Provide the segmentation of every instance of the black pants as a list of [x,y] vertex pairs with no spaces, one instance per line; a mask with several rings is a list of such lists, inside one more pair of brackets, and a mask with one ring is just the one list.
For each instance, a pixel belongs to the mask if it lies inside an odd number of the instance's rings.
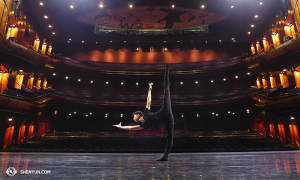
[[169,71],[168,66],[166,66],[164,81],[164,92],[163,103],[162,107],[159,111],[161,112],[161,118],[163,118],[165,123],[165,130],[167,133],[167,142],[164,155],[168,155],[173,145],[173,141],[174,125],[174,118],[172,112],[171,103],[170,90]]

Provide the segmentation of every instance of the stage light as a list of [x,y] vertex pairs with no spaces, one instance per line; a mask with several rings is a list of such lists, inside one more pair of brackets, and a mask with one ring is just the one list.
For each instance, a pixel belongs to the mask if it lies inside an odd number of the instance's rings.
[[123,114],[121,114],[120,116],[122,119],[123,115]]
[[213,115],[216,113],[212,112],[212,116]]
[[233,4],[231,7],[232,8],[234,8]]
[[71,116],[71,113],[69,113],[69,116]]
[[235,76],[236,80],[238,77],[239,76]]
[[231,113],[234,115],[235,115],[235,113]]
[[198,84],[198,81],[195,81],[195,84]]
[[70,41],[66,41],[69,43],[70,43]]
[[255,15],[255,18],[258,18],[258,15]]
[[181,41],[176,41],[179,42]]
[[182,119],[184,116],[185,115],[181,115]]
[[92,115],[92,113],[89,114]]
[[85,116],[88,117],[88,115]]
[[251,34],[251,32],[248,32],[248,34]]
[[181,86],[183,83],[184,82],[180,82]]
[[215,115],[218,116],[218,114]]
[[208,41],[205,42],[208,43]]
[[126,41],[123,42],[126,43]]
[[172,8],[176,7],[174,6],[176,5],[172,5]]
[[247,75],[250,75],[250,72],[248,72]]
[[220,43],[223,41],[219,40]]
[[291,120],[294,120],[294,117],[290,117]]
[[69,77],[67,76],[64,78],[69,79]]
[[230,114],[230,111],[228,111],[228,114]]
[[9,117],[8,121],[12,121],[14,119],[10,118]]
[[100,4],[100,8],[103,8],[103,4]]
[[259,5],[262,5],[263,3],[264,2],[260,2]]
[[247,109],[247,113],[249,113],[249,109]]
[[40,2],[40,5],[43,6],[43,2]]
[[106,85],[107,84],[110,82],[106,81]]
[[199,114],[197,112],[197,117],[199,117]]
[[121,82],[121,86],[122,85],[125,83]]
[[72,5],[70,5],[70,8],[73,9],[75,7]]
[[112,41],[113,40],[110,40],[110,44]]
[[93,83],[93,81],[90,81],[90,83]]
[[48,17],[49,16],[45,16],[43,17],[47,19]]
[[82,81],[80,80],[82,79],[78,79],[78,82]]
[[134,6],[131,4],[128,6],[131,8]]
[[252,27],[254,27],[253,23],[251,26]]
[[223,81],[226,81],[226,78],[224,78]]
[[202,9],[205,8],[205,5],[202,5],[201,7]]
[[56,73],[53,73],[53,76],[56,76]]
[[57,110],[55,110],[54,114],[57,114]]
[[234,38],[231,39],[234,40]]
[[139,85],[138,81],[137,83],[136,81],[136,85]]
[[108,113],[106,113],[106,116],[108,116]]
[[139,49],[140,48],[135,49],[138,51]]
[[286,69],[283,69],[283,71],[286,71]]
[[47,26],[50,28],[52,28],[52,25]]
[[55,32],[52,32],[53,35],[55,35]]
[[166,42],[165,40],[164,42]]
[[167,48],[164,48],[165,51],[167,51]]
[[211,84],[212,83],[215,81],[211,80]]
[[84,41],[81,42],[84,43]]
[[77,112],[74,112],[75,116]]

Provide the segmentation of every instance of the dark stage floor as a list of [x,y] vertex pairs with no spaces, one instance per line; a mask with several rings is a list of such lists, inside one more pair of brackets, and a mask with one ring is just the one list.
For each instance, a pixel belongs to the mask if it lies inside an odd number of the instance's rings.
[[[77,153],[16,153],[4,152],[0,153],[0,179],[47,179],[51,180],[58,179],[101,179],[115,179],[126,179],[131,180],[140,179],[144,180],[161,179],[200,179],[207,180],[218,179],[222,180],[247,179],[278,179],[282,180],[287,179],[300,179],[300,151],[276,151],[272,152],[245,152],[213,153],[185,153],[171,154],[168,162],[158,162],[154,161],[163,154],[150,154],[140,153],[129,154],[121,153],[117,154]],[[50,169],[50,174],[21,174],[21,170],[38,170],[42,173],[49,173],[49,171],[41,171]],[[14,167],[18,173],[11,177],[6,174],[7,167]],[[28,173],[31,171],[23,171],[23,173]]]

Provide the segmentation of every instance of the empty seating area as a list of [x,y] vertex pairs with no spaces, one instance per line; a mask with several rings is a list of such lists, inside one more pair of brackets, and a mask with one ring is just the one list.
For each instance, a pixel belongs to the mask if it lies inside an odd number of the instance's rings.
[[[161,63],[147,64],[137,64],[115,63],[95,61],[78,59],[66,57],[62,57],[60,60],[65,65],[95,72],[100,71],[138,71],[142,72],[147,71],[164,71],[165,63],[159,64]],[[220,59],[207,61],[192,62],[178,63],[172,63],[172,66],[170,66],[170,71],[178,71],[201,70],[213,70],[227,67],[238,64],[242,62],[242,56],[237,57]]]
[[[105,94],[101,94],[86,92],[80,92],[63,90],[59,90],[51,88],[46,90],[42,91],[44,93],[48,93],[52,95],[59,96],[65,98],[69,98],[77,100],[88,101],[105,101],[116,102],[120,101],[127,102],[132,102],[133,100],[137,102],[144,102],[144,101],[147,97],[147,95],[127,95]],[[183,94],[171,95],[171,98],[173,102],[196,101],[196,100],[201,101],[223,100],[240,97],[242,96],[249,95],[252,93],[256,92],[260,92],[262,90],[251,88],[248,89],[236,90],[228,92],[223,92],[207,94]],[[162,100],[163,96],[164,95],[153,95],[153,101],[151,102],[158,102]]]
[[[97,153],[107,153],[111,152],[118,153],[134,153],[138,152],[143,153],[160,153],[164,152],[166,141],[166,135],[162,134],[143,134],[121,133],[100,132],[96,133],[88,132],[57,132],[41,137],[36,137],[28,141],[21,145],[14,145],[10,148],[3,151],[14,152],[74,152]],[[258,136],[257,137],[256,132],[252,133],[247,131],[209,131],[207,132],[175,132],[173,147],[171,152],[175,153],[194,152],[235,152],[258,151],[270,151],[293,150],[297,150],[296,146],[283,144],[279,140]]]

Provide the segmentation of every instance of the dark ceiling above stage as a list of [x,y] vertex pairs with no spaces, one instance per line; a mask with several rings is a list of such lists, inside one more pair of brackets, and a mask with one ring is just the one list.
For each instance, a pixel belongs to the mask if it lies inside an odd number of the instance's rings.
[[[133,1],[123,0],[102,0],[103,8],[99,6],[101,1],[97,0],[42,0],[38,1],[28,0],[24,0],[23,5],[29,14],[50,40],[55,43],[67,43],[70,38],[72,43],[80,43],[83,41],[87,43],[103,42],[108,43],[111,39],[115,42],[122,42],[126,40],[127,42],[146,41],[148,42],[177,41],[211,42],[219,42],[220,39],[223,42],[232,42],[232,37],[238,42],[249,42],[259,34],[264,32],[268,24],[275,18],[275,14],[280,8],[281,4],[280,0],[162,0],[153,0],[149,1],[137,0]],[[142,36],[121,36],[123,35],[110,36],[98,35],[94,34],[94,25],[98,25],[112,28],[139,29],[187,29],[201,26],[202,25],[208,25],[209,33],[205,35],[197,36],[182,36],[176,35],[168,37],[154,36],[148,37]],[[132,9],[128,6],[132,4]],[[43,16],[48,16],[47,20]],[[201,8],[202,4],[206,7]],[[247,35],[250,30],[251,34]],[[39,5],[42,1],[43,5]],[[72,4],[73,8],[69,8]],[[254,17],[258,14],[258,18]],[[254,27],[250,27],[253,23]],[[51,34],[55,31],[55,35]]]

